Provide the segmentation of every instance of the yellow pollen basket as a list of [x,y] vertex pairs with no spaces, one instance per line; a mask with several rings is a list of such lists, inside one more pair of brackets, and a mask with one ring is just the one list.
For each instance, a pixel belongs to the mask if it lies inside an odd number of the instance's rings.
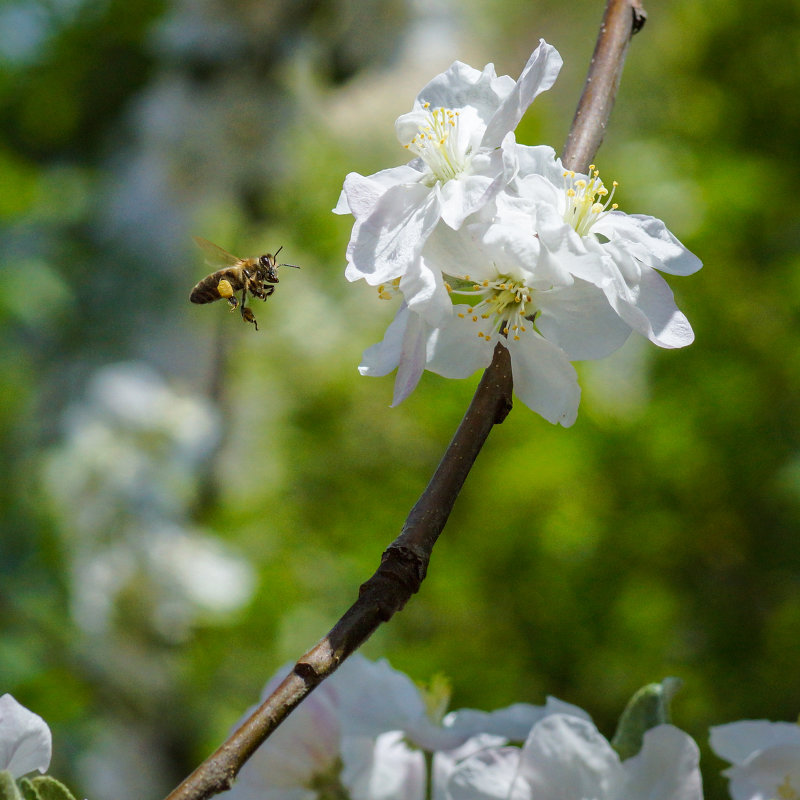
[[221,279],[218,284],[217,289],[219,295],[224,298],[230,298],[233,294],[233,289],[231,283],[226,279]]
[[563,173],[565,181],[566,206],[563,217],[565,222],[575,229],[579,235],[584,236],[588,234],[592,226],[599,218],[609,210],[614,210],[618,208],[617,204],[611,201],[618,185],[618,181],[613,181],[610,193],[603,183],[594,164],[589,167],[589,180],[582,178],[576,179],[576,172],[568,170]]

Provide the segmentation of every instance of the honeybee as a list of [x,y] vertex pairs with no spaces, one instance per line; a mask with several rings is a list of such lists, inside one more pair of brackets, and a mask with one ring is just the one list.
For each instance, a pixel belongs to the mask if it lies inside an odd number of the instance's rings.
[[[273,293],[279,280],[277,270],[279,266],[299,267],[289,264],[277,264],[277,256],[282,247],[273,255],[268,253],[257,257],[239,258],[201,237],[193,237],[196,244],[205,252],[207,265],[218,269],[197,283],[190,294],[190,301],[197,304],[209,303],[223,298],[227,299],[232,312],[238,307],[244,321],[253,323],[258,331],[257,321],[250,307],[245,306],[248,292],[255,297],[265,300]],[[241,289],[241,301],[233,294]]]

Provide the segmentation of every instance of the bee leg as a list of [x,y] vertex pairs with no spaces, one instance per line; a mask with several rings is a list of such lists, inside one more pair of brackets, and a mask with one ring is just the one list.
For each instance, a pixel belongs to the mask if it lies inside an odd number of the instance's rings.
[[249,307],[242,307],[241,311],[243,320],[253,323],[256,331],[258,331],[258,327],[256,319],[252,311]]
[[272,283],[264,287],[264,292],[262,298],[264,300],[275,292],[275,287]]
[[238,306],[239,302],[235,296],[232,296],[227,298],[228,303],[231,307],[231,311],[235,310]]
[[240,308],[240,312],[244,321],[253,323],[257,331],[258,329],[256,319],[250,307],[246,307],[245,303],[247,295],[247,287],[244,288],[242,295],[242,300]]

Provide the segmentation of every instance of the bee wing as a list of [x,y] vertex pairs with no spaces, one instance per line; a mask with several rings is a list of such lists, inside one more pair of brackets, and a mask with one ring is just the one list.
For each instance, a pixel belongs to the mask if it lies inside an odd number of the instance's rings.
[[201,237],[193,237],[194,241],[203,251],[206,257],[205,260],[207,264],[215,269],[219,269],[232,266],[236,266],[240,264],[242,260],[207,240]]

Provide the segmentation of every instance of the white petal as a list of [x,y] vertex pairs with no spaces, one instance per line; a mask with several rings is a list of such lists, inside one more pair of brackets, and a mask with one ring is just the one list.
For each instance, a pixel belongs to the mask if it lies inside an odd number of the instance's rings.
[[[482,270],[470,274],[476,281],[486,278],[495,279],[500,275],[506,275],[517,280],[536,285],[540,247],[539,239],[527,229],[501,223],[496,223],[488,226],[475,226],[475,233],[481,233],[478,245],[483,253],[484,263]],[[546,285],[550,286],[550,275],[546,280]]]
[[591,723],[573,716],[555,715],[546,718],[535,726],[522,751],[519,772],[530,786],[534,800],[562,800],[576,798],[591,798],[595,800],[610,800],[618,797],[624,775],[618,757],[607,741]]
[[345,737],[342,743],[342,754],[343,766],[341,779],[352,800],[423,800],[425,793],[425,760],[422,752],[412,750],[404,743],[402,732],[396,731],[380,735],[374,740],[368,737]]
[[449,323],[432,331],[428,342],[427,361],[427,369],[444,377],[458,379],[462,379],[468,377],[478,370],[488,367],[492,359],[494,343],[478,337],[478,331],[471,321],[457,317],[458,312],[463,313],[467,307],[460,305],[454,307],[455,314]]
[[649,266],[671,274],[687,276],[702,268],[702,262],[684,246],[666,227],[662,220],[646,215],[630,215],[617,211],[612,211],[596,223],[593,230],[606,235],[611,241],[622,239],[639,245],[635,253],[636,257]]
[[380,196],[390,187],[399,184],[412,184],[418,182],[421,177],[421,173],[409,165],[403,165],[377,172],[370,176],[366,177],[356,173],[349,173],[345,179],[343,189],[336,207],[334,213],[342,214],[351,213],[358,218],[369,214]]
[[420,316],[403,305],[387,329],[383,340],[364,351],[359,369],[360,374],[370,376],[383,376],[398,368],[394,386],[392,407],[396,406],[409,396],[416,386],[425,368],[427,340],[430,334],[430,328]]
[[625,761],[623,767],[626,774],[625,789],[618,800],[702,800],[702,782],[699,766],[699,750],[694,741],[685,733],[670,725],[661,725],[646,731],[641,751],[635,756]]
[[52,751],[52,739],[50,729],[41,717],[30,711],[15,700],[12,695],[7,693],[0,696],[0,770],[9,770],[15,779],[35,770],[45,773],[49,765]]
[[710,745],[717,755],[734,764],[740,764],[757,751],[781,744],[791,744],[800,745],[800,725],[784,722],[772,722],[764,720],[745,720],[713,727],[710,731]]
[[408,676],[394,669],[384,659],[373,663],[362,657],[357,659],[351,656],[337,672],[337,687],[341,694],[343,711],[342,726],[347,735],[362,736],[374,736],[387,731],[403,730],[409,738],[422,746],[428,746],[427,739],[435,740],[439,736],[448,739],[452,738],[428,719],[425,704],[417,687]]
[[357,173],[350,173],[346,176],[340,198],[333,212],[338,214],[351,213],[357,218],[368,215],[385,190],[383,186]]
[[523,403],[553,424],[559,423],[566,427],[571,426],[575,421],[580,400],[580,391],[575,370],[561,350],[556,346],[532,331],[527,331],[519,341],[509,340],[508,345],[512,363],[514,390]]
[[436,187],[440,195],[441,217],[451,228],[458,229],[467,217],[479,210],[491,200],[502,187],[503,179],[502,153],[498,150],[490,154],[482,154],[473,159],[474,166],[481,171],[481,174],[473,174],[454,179]]
[[446,323],[452,315],[452,304],[443,279],[441,271],[433,268],[425,258],[421,257],[411,267],[401,279],[399,288],[410,310],[421,315],[428,324],[435,327]]
[[515,780],[520,757],[520,749],[509,747],[484,749],[458,764],[449,777],[445,787],[445,796],[450,800],[507,800]]
[[469,275],[476,279],[494,274],[481,248],[480,239],[485,226],[468,224],[456,232],[445,225],[439,225],[433,232],[426,243],[422,256],[423,260],[430,269],[456,276]]
[[624,299],[613,293],[608,293],[609,300],[616,308],[621,317],[634,328],[660,347],[675,348],[687,346],[694,340],[694,334],[687,318],[676,306],[673,293],[666,281],[655,270],[649,269],[643,272],[641,280],[638,286],[629,287],[632,301]]
[[556,79],[563,63],[562,58],[555,48],[540,39],[540,43],[529,59],[513,89],[504,99],[497,111],[488,125],[483,138],[482,147],[497,147],[507,132],[514,130],[529,106],[538,95],[552,86]]
[[481,71],[456,60],[446,72],[440,74],[422,89],[417,98],[419,104],[429,103],[433,109],[441,107],[453,110],[460,110],[466,107],[472,107],[477,113],[485,128],[503,100],[511,93],[515,84],[514,80],[508,76],[497,77],[493,64],[489,64]]
[[359,369],[360,374],[372,376],[384,376],[393,371],[399,363],[402,353],[403,342],[410,315],[408,308],[404,304],[398,311],[395,317],[388,327],[382,342],[373,345],[364,351]]
[[796,797],[800,786],[800,745],[792,744],[779,744],[758,751],[742,764],[731,768],[724,773],[730,778],[730,792],[733,800],[770,800],[783,797]]
[[491,712],[486,712],[473,709],[464,709],[449,713],[443,721],[445,727],[455,733],[471,736],[481,733],[502,737],[509,741],[525,741],[534,725],[545,717],[555,713],[572,713],[584,719],[588,719],[588,715],[580,709],[551,697],[545,706],[539,706],[523,703],[514,704],[508,707]]
[[356,220],[348,250],[348,267],[346,273],[348,280],[363,278],[371,285],[379,285],[401,276],[418,255],[439,217],[439,209],[435,194],[422,184],[392,186],[379,198],[372,211],[366,218]]
[[536,327],[545,337],[563,350],[569,360],[599,359],[605,357],[620,348],[631,332],[631,327],[621,319],[611,306],[602,290],[592,284],[576,279],[572,286],[547,292],[537,293],[536,300],[542,313],[536,318]]
[[[517,145],[516,156],[519,168],[518,179],[521,187],[528,185],[527,177],[536,177],[537,181],[530,184],[531,190],[535,195],[537,190],[533,187],[538,186],[538,191],[545,192],[554,200],[553,205],[558,206],[556,198],[560,198],[563,194],[564,178],[564,168],[561,162],[557,157],[553,148],[543,145],[535,146]],[[520,195],[527,193],[520,188]],[[545,186],[549,184],[549,191]]]
[[427,343],[430,333],[430,328],[419,315],[410,312],[409,321],[403,339],[402,348],[393,393],[392,407],[397,406],[412,393],[416,387],[425,368]]

